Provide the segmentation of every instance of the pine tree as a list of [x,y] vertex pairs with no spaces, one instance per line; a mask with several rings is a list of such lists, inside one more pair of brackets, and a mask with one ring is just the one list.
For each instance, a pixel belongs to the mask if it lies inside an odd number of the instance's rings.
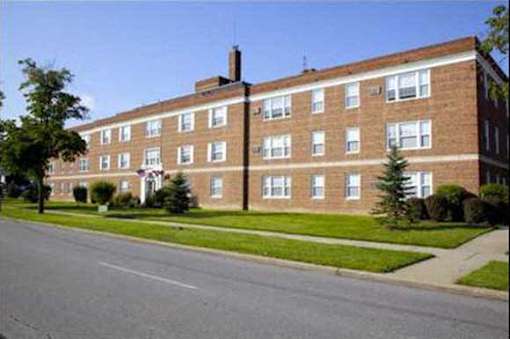
[[168,189],[168,196],[165,198],[164,205],[168,212],[177,214],[181,214],[188,210],[189,210],[191,191],[186,177],[183,173],[179,172],[171,180]]
[[396,147],[392,147],[390,152],[387,156],[388,162],[383,165],[385,169],[383,175],[379,177],[376,186],[384,194],[380,195],[380,200],[377,204],[373,214],[381,214],[385,216],[379,219],[381,222],[389,227],[394,227],[405,222],[409,222],[409,206],[406,200],[407,192],[412,188],[407,185],[409,178],[403,174],[408,165],[407,160],[401,155]]

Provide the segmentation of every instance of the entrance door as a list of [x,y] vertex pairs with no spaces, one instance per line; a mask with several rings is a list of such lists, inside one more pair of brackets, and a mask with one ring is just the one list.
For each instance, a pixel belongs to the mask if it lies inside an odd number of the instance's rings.
[[152,176],[150,176],[145,179],[146,180],[145,185],[145,198],[151,197],[155,192],[157,190],[156,181],[154,177]]

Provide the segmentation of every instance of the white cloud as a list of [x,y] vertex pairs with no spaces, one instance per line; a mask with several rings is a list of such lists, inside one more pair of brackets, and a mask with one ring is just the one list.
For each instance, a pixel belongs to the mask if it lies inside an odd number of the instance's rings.
[[95,106],[95,98],[90,95],[84,94],[79,95],[79,96],[81,99],[81,104],[88,108],[90,111],[94,110]]

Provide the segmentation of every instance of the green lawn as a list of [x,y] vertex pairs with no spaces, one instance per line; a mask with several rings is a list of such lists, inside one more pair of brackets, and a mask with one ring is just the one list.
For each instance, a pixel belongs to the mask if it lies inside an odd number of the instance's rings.
[[203,247],[277,258],[329,266],[376,272],[390,272],[400,268],[433,257],[429,254],[401,251],[383,250],[350,246],[332,245],[268,237],[195,229],[181,229],[155,224],[128,222],[91,216],[71,216],[52,214],[39,215],[32,209],[23,208],[22,204],[8,203],[3,209],[0,215],[13,218],[39,222],[43,222],[76,228],[99,231],[161,241],[171,243]]
[[459,284],[477,287],[481,287],[486,288],[500,290],[509,290],[509,264],[505,262],[497,261],[491,261],[486,265],[462,278],[457,282]]
[[[260,230],[285,233],[369,241],[446,248],[454,248],[490,230],[489,228],[472,226],[462,223],[443,223],[423,222],[410,229],[404,230],[389,230],[379,225],[372,216],[362,216],[331,214],[284,213],[245,211],[230,211],[195,209],[184,215],[168,215],[164,209],[131,209],[129,210],[113,210],[102,216],[109,217],[120,217],[137,219],[167,221],[173,222],[245,229]],[[72,212],[97,214],[97,208],[92,205],[77,206],[73,203],[52,202],[48,205],[50,209]]]

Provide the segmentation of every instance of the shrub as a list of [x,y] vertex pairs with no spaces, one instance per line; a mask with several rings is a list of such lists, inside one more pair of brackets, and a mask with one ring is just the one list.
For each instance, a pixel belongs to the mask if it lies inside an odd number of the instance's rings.
[[109,182],[103,181],[99,181],[92,184],[91,189],[91,200],[98,203],[102,205],[109,203],[112,199],[114,193],[116,189],[115,185]]
[[76,202],[78,203],[82,202],[83,203],[87,203],[88,189],[85,187],[81,186],[77,186],[73,188],[73,196]]
[[469,223],[474,223],[479,224],[477,223],[487,222],[489,218],[488,215],[488,204],[484,201],[478,198],[470,198],[463,201],[464,217],[465,221]]
[[451,184],[446,185],[442,185],[437,188],[436,195],[444,197],[446,199],[448,212],[447,213],[447,220],[452,221],[462,221],[464,216],[463,209],[463,202],[467,195],[467,191],[462,186]]
[[138,198],[133,196],[131,192],[124,192],[122,193],[118,193],[113,199],[113,204],[115,207],[128,208],[135,207],[139,205],[139,200]]
[[157,208],[163,207],[165,199],[170,195],[170,189],[169,185],[165,185],[154,193],[153,200],[153,207],[159,207]]
[[448,212],[448,203],[445,197],[439,195],[433,194],[425,199],[425,204],[427,212],[431,219],[437,221],[443,221],[447,218]]
[[[22,192],[20,196],[26,201],[33,203],[34,203],[38,202],[39,198],[38,194],[38,190],[37,186],[33,185],[30,185]],[[46,201],[50,199],[49,198],[51,194],[51,187],[47,185],[43,185],[44,194],[44,198]]]
[[428,219],[428,215],[425,204],[424,199],[413,197],[414,198],[410,198],[407,200],[409,207],[409,217],[413,220],[423,220]]
[[13,198],[17,198],[21,196],[22,191],[14,182],[10,182],[7,186],[6,189],[6,193],[8,197]]
[[496,199],[505,204],[509,204],[509,191],[507,186],[499,184],[492,183],[490,184],[482,185],[480,189],[480,197],[485,200],[488,199],[495,201]]
[[172,178],[168,187],[168,195],[164,201],[164,206],[170,213],[181,214],[188,210],[189,210],[191,192],[186,178],[183,174],[179,172]]

